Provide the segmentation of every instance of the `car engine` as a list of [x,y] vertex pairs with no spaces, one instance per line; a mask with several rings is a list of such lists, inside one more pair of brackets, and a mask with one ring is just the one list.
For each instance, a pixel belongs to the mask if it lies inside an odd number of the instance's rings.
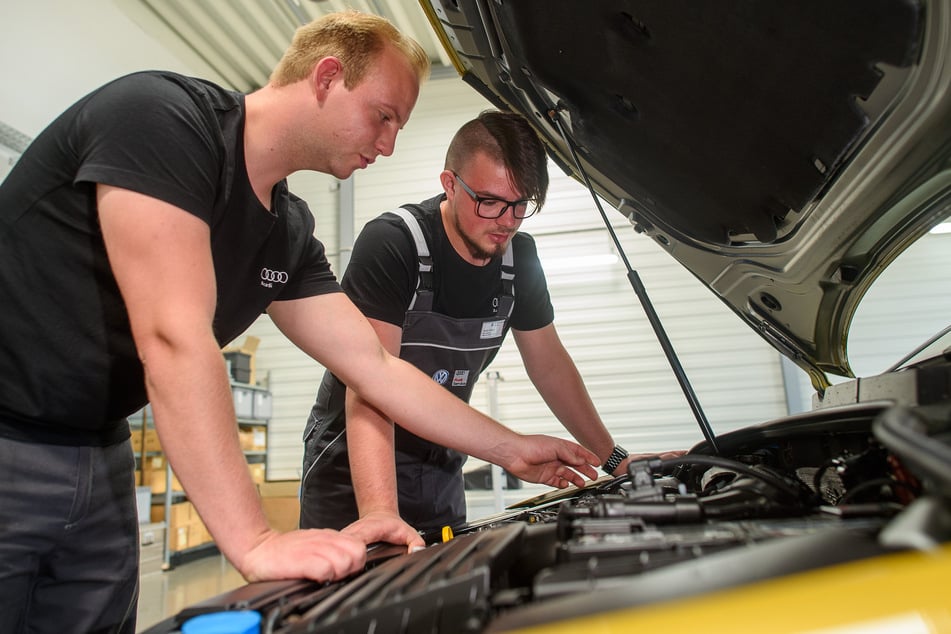
[[211,611],[253,609],[262,613],[262,633],[374,632],[502,632],[705,593],[944,542],[951,540],[951,371],[944,361],[933,367],[913,368],[915,393],[907,399],[873,400],[825,408],[719,436],[717,456],[706,441],[677,459],[631,462],[626,476],[602,478],[581,489],[555,490],[455,531],[424,536],[430,546],[411,555],[389,545],[372,546],[366,571],[348,580],[326,584],[298,581],[255,583],[196,605],[147,631],[153,634],[173,632],[189,617]]

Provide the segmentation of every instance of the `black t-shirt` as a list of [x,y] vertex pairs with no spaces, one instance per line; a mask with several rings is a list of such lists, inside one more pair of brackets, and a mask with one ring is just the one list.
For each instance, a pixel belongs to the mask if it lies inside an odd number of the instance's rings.
[[[355,243],[350,262],[341,282],[344,290],[366,316],[402,327],[405,313],[413,297],[418,277],[418,263],[415,245],[406,224],[394,214],[383,214],[366,224]],[[445,195],[440,195],[416,205],[404,206],[422,213],[421,228],[428,242],[433,261],[433,310],[453,318],[487,317],[494,314],[493,305],[501,291],[500,270],[502,261],[498,257],[485,266],[475,266],[463,259],[449,242],[439,211],[439,204]],[[554,317],[546,282],[532,236],[519,232],[513,238],[515,274],[515,303],[509,326],[517,330],[534,330],[552,323]]]
[[118,79],[83,98],[52,123],[25,152],[0,188],[0,435],[19,439],[69,444],[109,444],[129,435],[122,419],[146,404],[143,372],[130,331],[126,310],[106,257],[95,202],[96,182],[144,193],[177,206],[209,223],[218,295],[213,331],[222,346],[245,330],[273,301],[339,291],[322,246],[313,236],[314,219],[305,203],[288,192],[285,181],[274,187],[270,212],[259,203],[248,181],[243,152],[244,96],[203,81],[163,72],[145,72]]

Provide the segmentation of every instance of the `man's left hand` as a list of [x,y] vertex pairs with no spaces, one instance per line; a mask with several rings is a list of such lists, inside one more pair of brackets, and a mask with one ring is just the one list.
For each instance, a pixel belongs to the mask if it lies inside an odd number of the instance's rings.
[[382,542],[399,545],[406,545],[409,552],[416,548],[425,546],[425,542],[416,530],[395,514],[379,511],[369,513],[341,530],[341,533],[355,537],[367,544]]

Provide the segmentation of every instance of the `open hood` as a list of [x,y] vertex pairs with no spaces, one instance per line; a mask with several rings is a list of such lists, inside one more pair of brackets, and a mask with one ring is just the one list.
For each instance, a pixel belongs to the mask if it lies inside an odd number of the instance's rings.
[[520,112],[533,122],[554,160],[567,172],[584,182],[690,271],[771,344],[809,373],[818,390],[830,385],[825,373],[852,376],[846,353],[847,332],[857,304],[874,279],[898,254],[948,215],[951,206],[951,46],[947,26],[951,21],[951,1],[851,0],[840,2],[770,2],[686,3],[663,0],[517,0],[421,0],[433,26],[463,79],[500,108]]

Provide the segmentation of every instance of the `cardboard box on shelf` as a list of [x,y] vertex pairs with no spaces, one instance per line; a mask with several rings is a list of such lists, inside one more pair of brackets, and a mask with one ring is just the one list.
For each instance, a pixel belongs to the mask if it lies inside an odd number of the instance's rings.
[[267,448],[267,427],[263,426],[255,426],[250,428],[251,432],[251,445],[250,450],[255,451],[265,451]]
[[[211,536],[193,505],[188,500],[170,505],[170,517],[166,523],[170,538],[170,548],[175,551],[181,551],[203,545],[213,541]],[[152,518],[153,522],[163,521],[165,508],[157,505],[153,509]]]
[[[142,462],[142,474],[141,485],[150,487],[153,493],[166,493],[166,458],[162,455],[152,455],[145,458]],[[184,490],[176,475],[172,472],[172,490],[180,492]]]
[[196,518],[193,522],[188,525],[188,548],[194,548],[213,542],[212,536],[200,519]]
[[262,498],[271,497],[286,497],[288,496],[298,498],[301,484],[298,478],[293,480],[269,480],[259,485],[258,490]]
[[170,529],[171,540],[170,545],[171,550],[181,551],[188,549],[189,537],[189,528],[187,524],[186,525],[178,526],[173,529]]
[[264,511],[269,524],[273,529],[281,531],[290,531],[299,527],[300,504],[299,500],[300,480],[285,480],[283,481],[267,481],[258,485]]
[[175,526],[188,524],[200,518],[192,503],[188,501],[184,501],[170,505],[170,523]]
[[241,427],[238,432],[241,449],[244,451],[265,451],[267,447],[267,428],[264,426],[253,426],[251,427]]
[[[192,504],[187,501],[183,501],[174,503],[170,505],[170,516],[167,523],[170,528],[187,524],[199,517]],[[152,522],[158,522],[165,521],[165,505],[155,505],[152,507],[151,518]]]
[[248,466],[253,482],[259,484],[265,482],[266,472],[264,463],[250,463]]
[[130,441],[133,452],[137,454],[162,452],[162,450],[157,431],[153,428],[148,428],[144,429],[138,428],[130,430],[131,436]]
[[166,462],[164,456],[150,456],[142,459],[142,486],[146,486],[150,487],[153,493],[164,493],[166,490],[166,472],[165,474]]
[[144,432],[144,448],[146,452],[161,452],[162,449],[157,431],[153,428],[147,428]]
[[300,503],[297,497],[270,497],[262,498],[262,504],[266,518],[269,524],[273,529],[284,532],[297,529],[299,525],[300,507]]
[[251,451],[254,446],[254,436],[252,428],[239,428],[238,433],[240,446],[243,451]]
[[142,452],[144,450],[143,439],[143,432],[141,428],[130,429],[130,442],[133,452],[137,454]]

